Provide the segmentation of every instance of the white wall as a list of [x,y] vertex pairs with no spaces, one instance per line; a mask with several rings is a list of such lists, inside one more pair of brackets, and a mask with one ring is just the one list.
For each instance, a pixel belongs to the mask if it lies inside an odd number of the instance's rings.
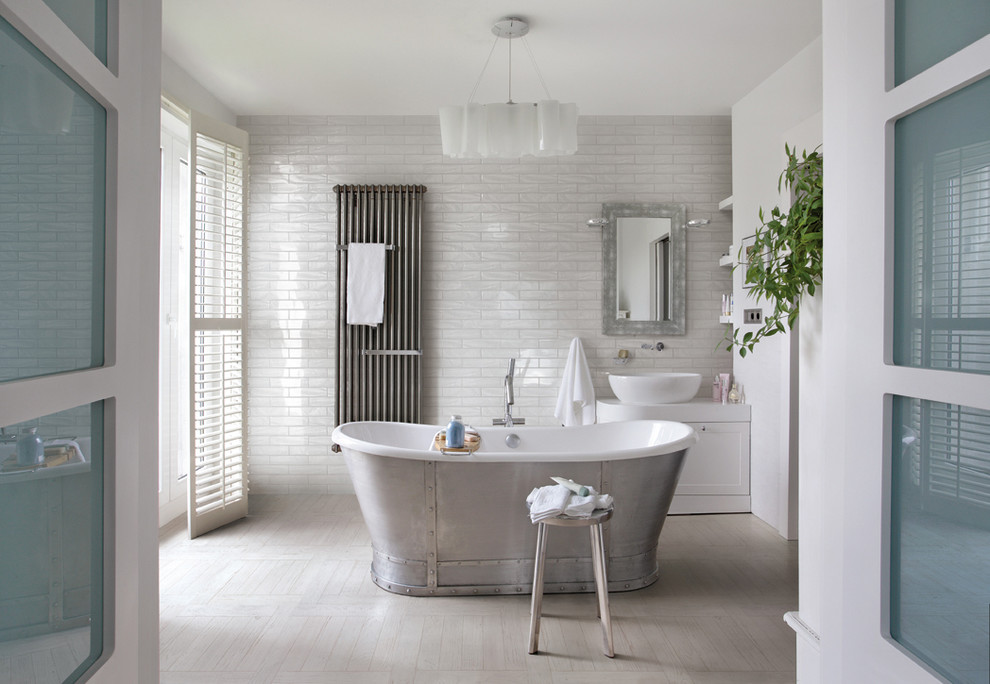
[[[716,207],[730,192],[730,126],[728,117],[581,117],[579,128],[580,153],[572,157],[502,161],[452,160],[441,157],[438,117],[305,117],[265,116],[240,118],[239,125],[251,133],[248,235],[249,381],[247,402],[252,492],[349,491],[351,486],[340,457],[329,452],[334,413],[335,273],[335,183],[413,183],[426,185],[424,252],[424,421],[438,422],[455,412],[482,426],[504,413],[502,381],[508,357],[518,357],[514,414],[533,424],[550,424],[570,339],[581,336],[599,394],[610,394],[606,375],[619,348],[629,348],[634,358],[629,367],[699,371],[707,377],[731,370],[730,354],[718,348],[726,328],[718,323],[722,294],[730,289],[730,273],[716,263],[730,241],[729,217]],[[584,225],[606,201],[685,202],[688,218],[712,218],[707,228],[687,230],[687,336],[607,337],[601,334],[601,230]],[[665,342],[664,352],[640,350],[641,343]]]
[[236,115],[191,75],[184,70],[163,53],[162,58],[162,93],[168,97],[177,104],[189,109],[193,109],[228,124],[236,125]]
[[[799,144],[799,148],[813,149],[821,141],[820,114],[822,107],[822,41],[817,39],[734,106],[732,110],[733,244],[738,247],[742,239],[753,234],[759,223],[759,210],[762,206],[767,214],[773,206],[786,207],[790,198],[777,192],[778,178],[786,163],[784,142]],[[734,357],[736,380],[743,386],[747,403],[752,404],[751,461],[751,492],[753,513],[773,526],[786,538],[796,538],[797,532],[793,506],[796,489],[797,434],[791,429],[797,418],[797,336],[787,334],[764,339],[744,358]],[[733,275],[735,300],[734,320],[740,324],[743,308],[763,307],[765,314],[770,306],[747,297],[742,287],[742,269],[736,268]],[[798,136],[802,140],[790,140],[788,136]]]
[[[792,429],[796,421],[800,429],[791,431],[791,451],[787,478],[780,478],[780,501],[786,501],[788,530],[796,532],[800,539],[799,550],[799,608],[800,622],[797,649],[798,662],[817,661],[821,620],[821,602],[820,579],[823,559],[821,510],[824,499],[820,484],[832,450],[825,417],[826,404],[823,400],[823,389],[827,379],[824,364],[822,308],[825,295],[824,283],[814,297],[803,297],[796,333],[798,353],[796,375],[797,401],[791,401]],[[812,149],[822,143],[822,116],[819,112],[786,133],[787,140],[801,149]],[[804,684],[814,684],[814,678],[807,678]]]

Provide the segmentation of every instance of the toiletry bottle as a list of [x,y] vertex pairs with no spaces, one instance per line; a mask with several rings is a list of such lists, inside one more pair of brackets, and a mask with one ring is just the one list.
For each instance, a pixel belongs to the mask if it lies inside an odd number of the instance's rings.
[[37,427],[31,427],[22,429],[22,436],[18,441],[16,446],[17,450],[17,464],[21,466],[41,465],[44,461],[44,449],[41,437],[37,435]]
[[740,403],[741,397],[736,383],[733,383],[730,391],[728,395],[728,399],[729,403],[734,404]]
[[446,429],[446,447],[451,448],[464,448],[464,428],[460,415],[452,415],[449,423]]
[[718,373],[714,377],[712,387],[712,400],[715,402],[721,402],[721,390],[720,379]]

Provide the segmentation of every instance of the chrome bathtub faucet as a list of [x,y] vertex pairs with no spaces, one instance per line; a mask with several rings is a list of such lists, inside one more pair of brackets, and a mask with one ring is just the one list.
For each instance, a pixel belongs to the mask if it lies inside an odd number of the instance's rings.
[[515,358],[510,358],[504,382],[505,408],[504,418],[493,419],[492,424],[495,426],[504,426],[510,428],[516,425],[525,425],[525,418],[513,418],[511,414],[511,408],[514,403],[513,383],[513,379],[515,364]]

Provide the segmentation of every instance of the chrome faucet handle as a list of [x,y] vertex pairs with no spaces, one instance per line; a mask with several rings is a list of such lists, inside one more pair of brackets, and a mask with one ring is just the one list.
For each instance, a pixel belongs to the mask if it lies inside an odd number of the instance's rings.
[[492,426],[503,426],[512,427],[518,425],[525,425],[525,418],[515,418],[511,416],[504,418],[496,418],[492,419]]

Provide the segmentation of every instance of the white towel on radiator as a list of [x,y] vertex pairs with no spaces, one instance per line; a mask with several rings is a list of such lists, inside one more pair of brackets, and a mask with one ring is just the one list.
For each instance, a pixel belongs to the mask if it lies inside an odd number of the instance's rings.
[[377,326],[383,322],[386,245],[374,243],[350,243],[347,247],[347,323],[351,325],[362,325]]
[[592,378],[580,338],[572,339],[554,414],[563,426],[586,425],[596,423],[595,393]]

